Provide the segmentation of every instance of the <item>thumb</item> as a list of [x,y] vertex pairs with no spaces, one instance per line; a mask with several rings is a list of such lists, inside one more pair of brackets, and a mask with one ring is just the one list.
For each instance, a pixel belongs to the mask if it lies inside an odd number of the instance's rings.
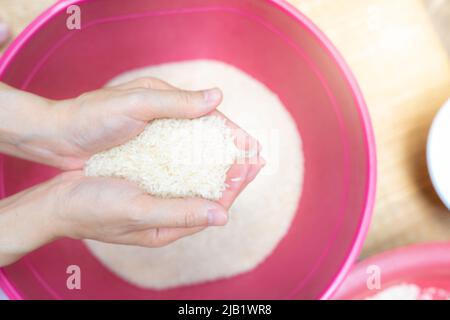
[[222,92],[217,88],[199,91],[175,90],[136,89],[131,92],[125,90],[118,98],[124,100],[120,102],[122,106],[128,106],[129,114],[133,117],[138,119],[147,121],[158,118],[196,118],[207,114],[216,109],[222,100]]

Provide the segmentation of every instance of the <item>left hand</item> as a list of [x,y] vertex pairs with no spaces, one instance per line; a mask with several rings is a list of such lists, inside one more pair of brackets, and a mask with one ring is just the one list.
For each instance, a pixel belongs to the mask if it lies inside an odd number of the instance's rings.
[[48,100],[31,94],[16,90],[5,85],[0,85],[0,134],[0,150],[13,155],[67,170],[81,169],[86,161],[95,153],[125,143],[143,131],[148,122],[157,118],[196,118],[207,114],[215,110],[222,100],[222,95],[219,89],[199,91],[186,91],[175,88],[160,80],[151,78],[143,78],[114,87],[105,88],[83,94],[76,98],[59,101]]

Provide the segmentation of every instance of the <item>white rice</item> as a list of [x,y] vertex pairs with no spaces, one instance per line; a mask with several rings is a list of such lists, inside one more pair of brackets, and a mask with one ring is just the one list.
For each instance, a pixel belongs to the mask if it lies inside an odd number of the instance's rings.
[[421,288],[415,284],[405,283],[400,284],[391,286],[365,299],[368,300],[450,300],[450,293],[443,289],[439,288],[431,287]]
[[303,158],[300,138],[295,123],[277,96],[262,84],[243,72],[229,65],[212,61],[193,61],[164,65],[136,70],[121,75],[112,81],[111,84],[123,83],[138,77],[149,76],[157,77],[181,88],[195,90],[213,87],[220,87],[224,93],[224,101],[218,109],[261,142],[262,154],[267,163],[259,175],[238,198],[230,210],[229,223],[224,227],[213,227],[192,236],[182,239],[162,248],[145,248],[107,244],[94,241],[86,241],[90,250],[105,266],[124,279],[140,287],[161,289],[196,283],[234,276],[254,269],[270,255],[287,232],[295,214],[301,192],[303,177]]
[[87,163],[85,170],[86,176],[102,176],[123,178],[136,183],[149,193],[156,196],[171,198],[180,197],[200,197],[212,200],[219,200],[226,187],[226,174],[236,159],[239,153],[234,141],[231,129],[226,126],[225,120],[216,116],[207,116],[196,119],[159,119],[150,123],[141,134],[127,143],[92,156]]

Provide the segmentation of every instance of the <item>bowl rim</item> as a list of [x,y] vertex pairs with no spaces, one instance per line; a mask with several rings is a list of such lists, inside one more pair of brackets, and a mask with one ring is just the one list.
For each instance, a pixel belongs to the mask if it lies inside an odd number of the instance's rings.
[[433,150],[439,149],[439,145],[436,144],[437,136],[439,135],[440,127],[445,118],[445,115],[450,112],[450,97],[442,106],[435,115],[430,127],[428,134],[427,140],[426,151],[426,157],[429,176],[435,191],[444,205],[450,210],[450,202],[449,191],[445,189],[442,182],[445,175],[440,175],[439,169],[436,167],[437,158],[434,154]]
[[344,283],[331,299],[353,299],[352,293],[357,292],[364,292],[361,288],[362,284],[366,283],[367,275],[366,271],[368,267],[375,265],[383,270],[383,278],[387,278],[394,273],[398,273],[402,270],[411,270],[424,269],[428,270],[434,266],[450,266],[450,241],[443,241],[439,242],[420,243],[392,249],[372,256],[356,264],[351,271]]
[[[322,47],[331,58],[335,62],[347,84],[351,90],[363,131],[363,140],[366,148],[368,175],[365,195],[364,200],[365,205],[361,217],[359,225],[350,249],[336,275],[334,276],[329,285],[323,292],[319,294],[318,298],[322,300],[329,299],[338,288],[345,278],[356,260],[361,250],[369,228],[373,211],[375,199],[377,170],[375,138],[369,113],[363,94],[351,70],[337,49],[322,31],[307,17],[291,4],[284,0],[265,0],[268,4],[273,6],[301,23],[310,34],[315,37]],[[56,15],[70,6],[86,2],[92,0],[59,0],[32,21],[16,38],[9,46],[0,58],[0,77],[2,77],[7,67],[11,61],[26,43],[31,38],[50,20]],[[16,287],[8,279],[3,269],[0,267],[0,287],[10,299],[16,300],[20,300],[24,299]],[[2,183],[0,189],[4,188]]]
[[364,132],[364,139],[367,150],[368,162],[368,179],[365,198],[365,206],[360,223],[351,248],[343,264],[328,287],[319,297],[320,300],[330,299],[342,283],[357,259],[360,253],[370,225],[374,207],[376,191],[377,166],[375,137],[368,109],[362,92],[349,66],[339,51],[327,36],[306,16],[291,4],[284,0],[267,0],[306,26],[311,35],[316,38],[323,48],[331,57],[335,61],[348,85],[351,89]]

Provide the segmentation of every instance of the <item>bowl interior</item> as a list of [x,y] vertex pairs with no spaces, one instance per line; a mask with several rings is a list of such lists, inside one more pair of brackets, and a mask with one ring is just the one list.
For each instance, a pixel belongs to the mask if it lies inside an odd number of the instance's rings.
[[[3,269],[4,278],[20,298],[176,298],[249,298],[258,299],[297,298],[312,299],[321,297],[339,280],[342,270],[351,263],[368,219],[373,195],[373,159],[370,129],[358,91],[346,70],[328,43],[305,18],[280,1],[233,0],[221,1],[216,0],[130,1],[109,0],[105,1],[79,1],[82,15],[82,30],[67,30],[65,6],[72,1],[61,2],[37,20],[7,53],[0,68],[2,80],[16,87],[54,99],[73,97],[85,91],[99,88],[114,76],[130,69],[168,62],[205,58],[218,60],[234,65],[265,84],[278,94],[296,122],[304,144],[305,168],[303,192],[296,217],[288,234],[269,258],[253,271],[224,280],[163,291],[143,290],[130,285],[114,276],[93,258],[81,242],[70,240],[61,240],[40,249],[11,266]],[[3,156],[2,196],[10,195],[55,175],[58,171],[44,166]],[[73,264],[79,265],[83,273],[83,290],[67,290],[66,285],[66,268]]]

